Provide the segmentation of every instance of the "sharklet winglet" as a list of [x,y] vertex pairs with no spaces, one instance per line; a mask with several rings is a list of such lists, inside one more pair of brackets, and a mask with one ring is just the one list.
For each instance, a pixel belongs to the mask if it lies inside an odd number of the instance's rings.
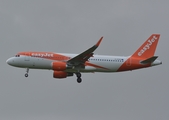
[[96,44],[97,48],[99,46],[103,38],[102,36],[100,39]]

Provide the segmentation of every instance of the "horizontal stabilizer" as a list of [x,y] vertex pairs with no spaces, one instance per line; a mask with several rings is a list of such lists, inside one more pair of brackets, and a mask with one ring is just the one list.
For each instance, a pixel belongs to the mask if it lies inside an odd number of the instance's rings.
[[142,64],[146,64],[153,63],[158,57],[159,56],[154,56],[152,57],[151,57],[145,60],[141,61]]

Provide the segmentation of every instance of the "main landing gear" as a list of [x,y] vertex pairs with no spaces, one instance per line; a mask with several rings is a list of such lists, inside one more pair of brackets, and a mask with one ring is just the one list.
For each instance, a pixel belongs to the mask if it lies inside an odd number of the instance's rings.
[[80,83],[82,82],[81,75],[81,73],[79,72],[76,73],[77,78],[77,82]]
[[28,77],[29,69],[28,67],[26,70],[25,77]]

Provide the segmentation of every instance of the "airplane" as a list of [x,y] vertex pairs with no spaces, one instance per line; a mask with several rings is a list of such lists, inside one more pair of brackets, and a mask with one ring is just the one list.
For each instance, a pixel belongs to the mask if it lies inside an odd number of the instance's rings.
[[94,51],[98,48],[103,38],[102,36],[96,44],[80,54],[59,53],[51,52],[20,52],[13,57],[9,58],[6,62],[10,65],[15,67],[26,68],[26,72],[25,77],[28,77],[29,69],[44,69],[53,70],[53,78],[64,78],[73,76],[75,74],[77,78],[77,82],[80,83],[82,82],[81,73],[85,73],[104,72],[116,72],[129,71],[138,69],[145,68],[162,64],[162,61],[156,59],[159,57],[154,55],[160,36],[160,34],[152,34],[139,48],[135,53],[129,56],[118,56],[98,55],[94,55]]

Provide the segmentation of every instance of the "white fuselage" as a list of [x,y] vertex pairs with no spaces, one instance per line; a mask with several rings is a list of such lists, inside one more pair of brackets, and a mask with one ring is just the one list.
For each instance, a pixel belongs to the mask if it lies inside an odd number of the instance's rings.
[[[125,61],[129,58],[130,58],[130,56],[126,57],[118,56],[113,56],[97,55],[93,55],[93,57],[92,57],[86,62],[90,63],[86,65],[85,68],[79,68],[77,69],[81,71],[79,72],[117,72],[120,66],[125,63],[127,67],[128,66],[131,66],[132,62],[132,60],[128,60],[128,62]],[[37,69],[47,69],[51,70],[52,68],[52,63],[57,61],[66,62],[65,60],[55,60],[44,58],[21,55],[18,57],[19,56],[12,57],[7,60],[7,63],[13,66],[18,67],[24,68]],[[68,54],[58,53],[69,57],[70,57],[70,59],[76,56],[78,54]],[[75,72],[78,70],[73,68],[71,69],[64,70],[67,72]],[[153,65],[160,64],[161,62],[162,61],[157,60],[153,62],[155,63],[150,64]]]

